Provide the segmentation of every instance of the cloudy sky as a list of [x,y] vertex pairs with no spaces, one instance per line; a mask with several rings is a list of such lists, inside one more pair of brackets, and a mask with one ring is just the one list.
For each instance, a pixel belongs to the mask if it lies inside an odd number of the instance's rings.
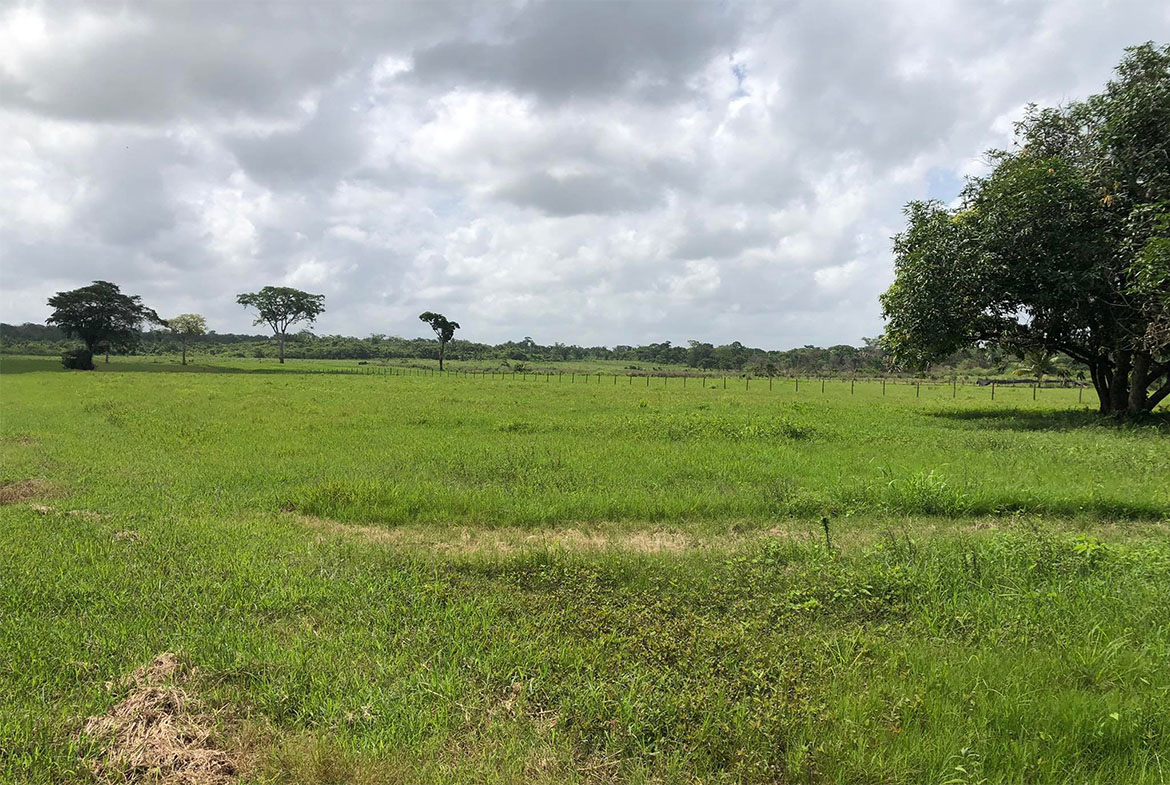
[[48,295],[98,279],[112,280],[166,316],[197,311],[219,332],[256,332],[234,295],[269,284],[294,286],[327,295],[318,333],[424,335],[418,312],[440,310],[465,325],[460,337],[493,342],[530,336],[541,342],[620,343],[697,339],[781,348],[807,344],[855,343],[882,330],[877,296],[892,278],[890,240],[908,199],[954,197],[964,175],[981,170],[983,149],[1009,144],[1011,125],[1027,102],[1057,103],[1099,90],[1128,44],[1170,40],[1170,4],[1156,0],[1069,0],[994,2],[664,2],[316,3],[0,4],[0,321],[44,321]]

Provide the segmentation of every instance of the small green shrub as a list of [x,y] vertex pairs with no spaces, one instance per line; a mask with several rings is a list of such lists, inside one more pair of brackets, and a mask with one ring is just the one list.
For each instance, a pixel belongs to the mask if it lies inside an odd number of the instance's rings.
[[91,371],[95,369],[92,353],[85,349],[75,349],[64,352],[62,356],[62,363],[65,368],[71,370],[86,370]]

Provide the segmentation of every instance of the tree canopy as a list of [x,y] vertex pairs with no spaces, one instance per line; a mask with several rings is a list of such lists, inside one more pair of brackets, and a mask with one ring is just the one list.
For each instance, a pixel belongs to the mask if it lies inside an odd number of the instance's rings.
[[88,286],[56,294],[48,300],[48,305],[54,309],[46,323],[60,328],[67,336],[81,340],[90,355],[102,351],[108,352],[133,349],[140,339],[142,326],[148,324],[166,324],[155,311],[142,304],[141,297],[123,294],[116,284],[98,280]]
[[272,330],[278,341],[280,362],[284,363],[285,357],[284,348],[288,329],[291,325],[302,322],[312,324],[320,314],[324,312],[324,295],[308,293],[294,288],[265,286],[259,292],[238,294],[237,301],[242,306],[254,308],[259,316],[254,320],[253,325],[267,324]]
[[419,319],[429,324],[437,336],[440,345],[439,360],[440,371],[443,367],[446,344],[452,340],[455,331],[461,327],[458,323],[447,319],[444,315],[428,311],[420,314]]
[[913,202],[906,207],[907,228],[894,238],[895,280],[881,299],[887,323],[882,345],[898,365],[921,367],[969,346],[998,346],[1022,355],[1038,352],[1060,352],[1088,366],[1103,413],[1148,412],[1170,392],[1170,49],[1147,44],[1129,49],[1104,93],[1056,109],[1031,106],[1016,129],[1017,143],[1011,151],[990,151],[991,173],[969,180],[955,208],[933,201]]
[[204,317],[198,314],[182,314],[166,321],[170,329],[178,338],[182,348],[182,364],[186,366],[186,359],[188,346],[191,341],[204,335],[206,331],[206,321]]

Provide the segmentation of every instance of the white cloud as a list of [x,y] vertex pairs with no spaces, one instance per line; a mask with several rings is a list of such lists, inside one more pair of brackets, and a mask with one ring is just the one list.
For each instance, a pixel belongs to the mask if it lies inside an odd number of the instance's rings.
[[251,329],[235,293],[284,282],[327,293],[321,332],[425,334],[418,310],[438,309],[460,320],[467,338],[495,341],[519,337],[597,343],[738,339],[769,347],[855,342],[882,329],[876,297],[892,276],[888,238],[899,229],[901,205],[983,169],[982,150],[1006,144],[1026,102],[1056,103],[1100,89],[1127,44],[1170,36],[1170,10],[1141,0],[1057,0],[1011,4],[914,2],[769,4],[520,2],[516,3],[333,4],[290,15],[260,4],[18,5],[0,16],[0,302],[0,319],[42,321],[52,292],[100,277],[116,281],[164,313],[202,311],[219,332]]

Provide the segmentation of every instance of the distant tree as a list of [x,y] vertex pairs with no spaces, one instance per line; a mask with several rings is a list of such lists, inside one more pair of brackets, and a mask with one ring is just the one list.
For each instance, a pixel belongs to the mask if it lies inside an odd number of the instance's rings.
[[1170,394],[1170,297],[1170,254],[1165,253],[1170,223],[1170,48],[1148,44],[1129,49],[1104,93],[1055,109],[1031,108],[1017,127],[1017,149],[991,152],[992,172],[970,180],[954,210],[936,202],[913,202],[906,209],[908,228],[894,239],[895,281],[881,299],[887,326],[882,345],[898,365],[923,367],[971,346],[998,347],[1017,353],[1058,352],[1088,367],[1103,413],[1138,415],[1151,410]]
[[451,321],[441,314],[428,311],[420,314],[419,319],[429,324],[439,340],[439,361],[440,371],[443,368],[446,344],[452,340],[455,331],[461,327],[457,322]]
[[278,341],[280,364],[285,362],[284,350],[288,327],[301,321],[311,325],[325,309],[323,305],[324,295],[312,294],[292,288],[266,286],[258,292],[239,294],[236,301],[245,307],[255,308],[259,316],[254,320],[253,325],[267,324],[271,329]]
[[1034,378],[1038,387],[1042,386],[1045,376],[1061,376],[1063,369],[1053,362],[1053,354],[1043,349],[1034,349],[1025,353],[1022,364],[1013,372],[1017,375]]
[[206,321],[203,316],[196,314],[182,314],[167,321],[168,326],[179,340],[182,348],[182,365],[186,365],[187,351],[190,342],[206,333]]
[[46,323],[60,328],[67,336],[81,340],[90,356],[104,350],[108,364],[110,350],[132,350],[140,340],[142,326],[148,324],[166,325],[155,311],[143,305],[140,297],[122,294],[118,286],[107,281],[95,281],[89,286],[59,293],[48,299],[48,305],[54,309]]

